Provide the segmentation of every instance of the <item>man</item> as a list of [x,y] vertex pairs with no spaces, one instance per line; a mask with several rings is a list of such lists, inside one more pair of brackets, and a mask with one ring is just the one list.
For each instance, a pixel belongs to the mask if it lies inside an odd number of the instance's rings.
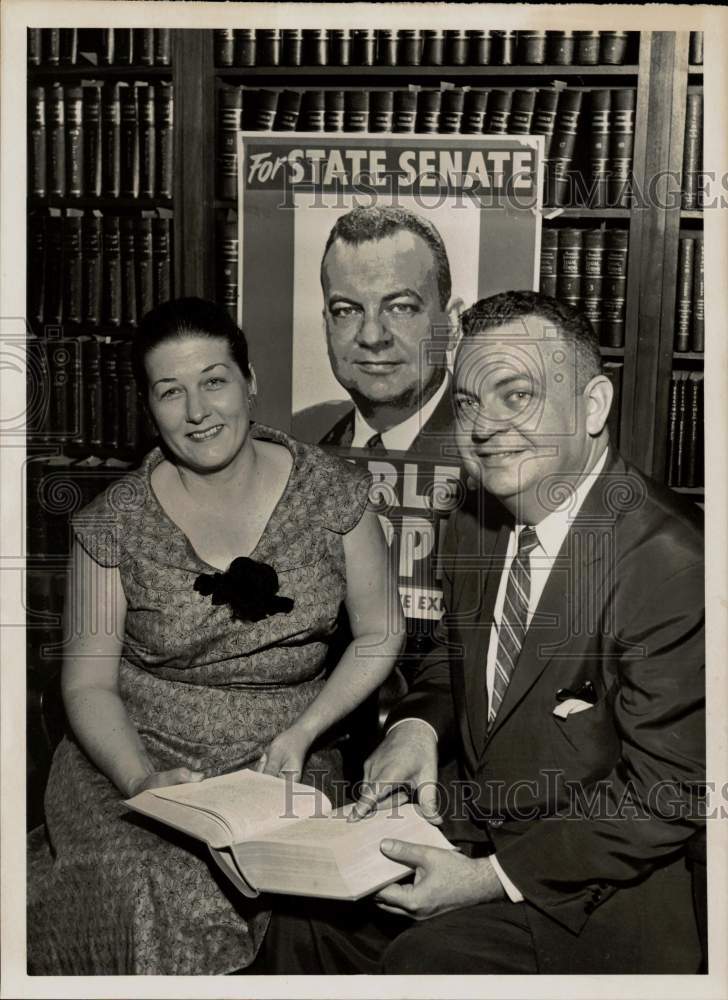
[[[367,762],[358,810],[363,815],[396,784],[412,785],[427,816],[445,815],[445,831],[459,842],[459,854],[385,840],[382,852],[415,868],[415,882],[385,887],[374,899],[383,915],[364,905],[313,918],[283,914],[274,923],[268,949],[274,971],[422,973],[695,973],[701,958],[683,849],[701,826],[695,799],[704,780],[704,644],[703,545],[700,524],[691,506],[626,463],[609,443],[606,423],[612,395],[610,382],[600,374],[599,348],[589,323],[569,307],[534,292],[506,292],[479,302],[463,315],[453,386],[464,466],[478,487],[452,519],[443,572],[446,613],[439,627],[439,641],[389,721],[387,736]],[[434,793],[438,758],[451,775],[438,802]]]
[[338,219],[328,238],[322,260],[321,274],[328,353],[333,373],[355,404],[322,403],[296,415],[294,429],[298,436],[325,444],[382,451],[428,452],[436,457],[455,457],[452,405],[449,396],[446,351],[457,325],[458,301],[452,300],[450,269],[446,249],[439,232],[429,221],[406,209],[391,207],[356,208]]

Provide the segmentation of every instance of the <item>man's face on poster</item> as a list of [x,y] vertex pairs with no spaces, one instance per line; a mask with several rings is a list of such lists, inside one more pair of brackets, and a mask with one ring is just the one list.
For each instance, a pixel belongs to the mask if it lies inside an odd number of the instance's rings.
[[399,230],[387,237],[354,245],[338,240],[328,249],[322,268],[324,311],[329,359],[335,376],[365,414],[379,407],[412,411],[442,380],[445,365],[444,350],[436,352],[423,346],[439,333],[446,347],[448,318],[440,303],[435,259],[432,250],[421,237],[406,230]]

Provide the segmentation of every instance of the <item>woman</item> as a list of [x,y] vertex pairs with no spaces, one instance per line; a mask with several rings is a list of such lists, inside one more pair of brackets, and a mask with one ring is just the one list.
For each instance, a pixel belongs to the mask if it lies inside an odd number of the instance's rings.
[[[124,477],[74,517],[73,586],[67,612],[68,641],[61,685],[73,739],[65,739],[56,751],[45,797],[50,851],[32,853],[29,900],[29,963],[37,974],[209,974],[236,971],[252,962],[268,923],[268,913],[254,901],[244,899],[210,871],[204,846],[131,815],[123,800],[147,788],[191,781],[245,765],[323,775],[325,787],[341,776],[340,752],[326,743],[326,732],[374,691],[390,671],[401,645],[401,612],[376,514],[367,510],[368,476],[351,466],[250,419],[257,389],[243,334],[222,308],[195,298],[164,303],[145,317],[134,340],[134,371],[162,441],[135,472]],[[346,604],[353,638],[329,678],[327,660],[342,600]]]

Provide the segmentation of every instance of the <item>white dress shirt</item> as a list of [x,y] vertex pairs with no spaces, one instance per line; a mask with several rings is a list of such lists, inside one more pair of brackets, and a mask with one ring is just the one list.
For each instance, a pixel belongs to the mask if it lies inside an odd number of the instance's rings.
[[435,394],[425,403],[423,407],[401,423],[381,432],[370,426],[357,408],[354,417],[354,433],[351,447],[363,448],[373,436],[380,433],[383,445],[389,451],[407,451],[432,415],[442,399],[449,390],[450,378],[446,376]]
[[[563,503],[534,526],[539,543],[530,553],[530,585],[527,626],[531,623],[556,558],[572,524],[597,477],[603,470],[607,456],[606,448],[594,466],[581,482],[572,495],[567,496]],[[508,577],[512,562],[517,552],[518,538],[525,525],[516,524],[510,534],[495,604],[486,660],[486,684],[489,704],[492,699],[499,630],[501,623]],[[493,853],[489,859],[509,898],[514,902],[523,902],[523,896],[509,878]],[[438,738],[434,728],[424,720],[417,720],[428,726]],[[410,720],[402,719],[395,726]]]

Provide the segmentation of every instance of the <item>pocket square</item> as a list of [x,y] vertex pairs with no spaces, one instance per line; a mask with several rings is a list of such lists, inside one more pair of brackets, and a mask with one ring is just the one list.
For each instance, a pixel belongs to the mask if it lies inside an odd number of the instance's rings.
[[557,704],[552,713],[559,718],[566,718],[570,715],[594,708],[593,703],[576,698],[570,698]]

